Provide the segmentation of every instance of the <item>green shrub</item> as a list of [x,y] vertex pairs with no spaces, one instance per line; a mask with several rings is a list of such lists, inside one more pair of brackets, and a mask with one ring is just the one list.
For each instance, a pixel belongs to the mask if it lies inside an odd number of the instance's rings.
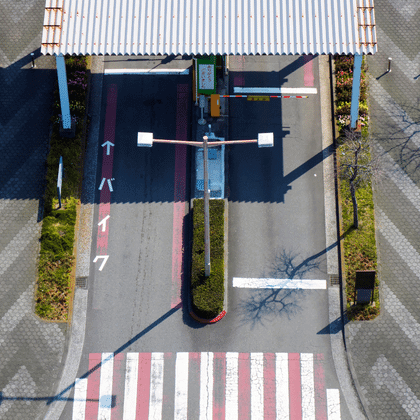
[[193,240],[192,259],[191,282],[192,308],[195,314],[206,319],[211,319],[222,313],[224,300],[224,200],[210,200],[210,252],[211,274],[206,279],[204,265],[205,260],[204,249],[204,201],[201,199],[195,199],[193,209]]
[[[38,272],[38,285],[36,295],[36,312],[39,316],[52,320],[67,320],[68,312],[68,306],[71,290],[71,274],[74,263],[73,251],[77,204],[79,200],[83,168],[83,149],[85,129],[84,124],[87,99],[88,70],[86,57],[69,57],[66,61],[70,105],[72,120],[76,122],[76,134],[73,139],[60,137],[60,106],[58,89],[56,89],[52,120],[52,132],[50,140],[50,149],[47,159],[46,187],[44,197],[44,216],[41,234],[41,248]],[[63,157],[63,173],[61,197],[62,201],[62,208],[57,210],[57,178],[60,155]]]
[[[347,308],[347,315],[350,320],[367,320],[375,318],[379,313],[380,309],[379,294],[379,281],[377,276],[374,293],[375,306],[369,305],[352,305],[355,294],[355,286],[356,270],[376,270],[377,259],[374,216],[374,207],[372,190],[370,182],[356,190],[359,212],[359,229],[353,228],[353,207],[348,182],[340,179],[340,201],[342,213],[342,226],[344,234],[344,261],[346,284]],[[334,61],[335,65],[335,73],[336,119],[339,131],[350,124],[351,92],[353,78],[352,74],[354,61],[352,56],[336,56]],[[362,128],[362,133],[368,135],[367,128],[368,124],[367,87],[365,68],[362,64],[359,112],[359,118]],[[346,151],[345,144],[341,144],[337,152],[338,166]]]

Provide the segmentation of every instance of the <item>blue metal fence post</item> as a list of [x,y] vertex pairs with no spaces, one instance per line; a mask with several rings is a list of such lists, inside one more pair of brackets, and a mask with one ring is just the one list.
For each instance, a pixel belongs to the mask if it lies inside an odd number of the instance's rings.
[[358,118],[359,108],[360,90],[361,76],[361,72],[362,60],[363,56],[360,54],[354,54],[353,78],[352,90],[351,105],[351,113],[350,111],[351,121],[350,125],[354,130],[356,127],[356,123]]
[[61,111],[62,119],[63,129],[71,129],[71,117],[70,113],[69,100],[67,80],[66,74],[65,61],[64,57],[61,53],[60,55],[56,56],[56,63],[58,79],[59,90]]

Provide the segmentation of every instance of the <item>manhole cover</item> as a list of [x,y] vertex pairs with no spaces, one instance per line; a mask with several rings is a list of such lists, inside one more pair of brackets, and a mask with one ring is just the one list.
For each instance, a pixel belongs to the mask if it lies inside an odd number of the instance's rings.
[[76,287],[79,288],[87,289],[87,283],[88,277],[76,277]]
[[333,286],[339,286],[340,282],[339,284],[339,275],[337,275],[333,274],[335,275],[330,275],[330,285]]

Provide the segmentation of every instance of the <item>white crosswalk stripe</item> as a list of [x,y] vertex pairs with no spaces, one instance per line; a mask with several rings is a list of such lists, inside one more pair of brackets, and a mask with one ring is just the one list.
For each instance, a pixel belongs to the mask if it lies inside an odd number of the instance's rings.
[[323,356],[309,353],[215,353],[211,352],[193,353],[183,352],[175,353],[156,353],[131,353],[115,355],[111,353],[91,354],[89,364],[91,370],[88,376],[76,380],[73,401],[73,420],[131,420],[140,419],[161,420],[168,417],[177,420],[197,419],[206,420],[220,419],[237,420],[242,418],[287,420],[291,418],[312,420],[316,418],[341,419],[339,389],[326,389],[323,371]]

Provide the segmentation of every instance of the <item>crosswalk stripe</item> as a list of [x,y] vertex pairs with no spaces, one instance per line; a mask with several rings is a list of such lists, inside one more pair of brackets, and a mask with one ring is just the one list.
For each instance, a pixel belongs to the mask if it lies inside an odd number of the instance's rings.
[[102,360],[100,376],[99,397],[98,420],[110,420],[111,418],[112,389],[113,379],[113,371],[114,357],[113,353],[104,353],[103,352],[101,362]]
[[289,353],[289,367],[288,365],[289,373],[289,400],[290,420],[302,420],[302,411],[301,388],[300,365],[300,353]]
[[234,352],[227,352],[226,355],[226,396],[225,409],[226,419],[233,420],[238,420],[238,353]]
[[73,419],[84,419],[85,415],[86,407],[86,402],[87,388],[88,382],[87,378],[83,378],[76,381],[74,394],[73,413]]
[[126,375],[125,380],[124,401],[124,405],[123,420],[135,420],[136,416],[137,392],[138,375],[139,359],[139,353],[127,353],[126,362]]
[[251,373],[251,420],[256,420],[264,418],[264,390],[263,361],[263,353],[251,353],[251,367],[250,365]]
[[175,382],[175,387],[174,420],[183,420],[187,419],[188,399],[188,389],[189,355],[186,351],[181,353],[177,353],[176,359]]
[[200,380],[200,420],[212,420],[213,414],[212,408],[213,408],[213,352],[203,352],[201,355]]
[[214,352],[191,353],[186,352],[172,353],[93,353],[89,355],[89,372],[75,382],[72,415],[73,420],[120,420],[160,420],[164,417],[184,420],[196,418],[200,420],[253,420],[257,419],[272,420],[341,420],[339,390],[325,388],[324,359],[323,354],[301,353],[261,353]]
[[136,411],[137,417],[135,418],[147,419],[149,415],[150,386],[151,382],[150,380],[151,374],[151,353],[139,353],[138,372],[137,399]]
[[302,420],[315,420],[315,406],[314,383],[313,354],[303,353],[301,355],[301,376],[302,398]]
[[164,353],[152,353],[151,362],[150,387],[149,415],[149,420],[162,420],[163,389],[164,360]]
[[327,398],[328,416],[328,420],[341,420],[340,407],[340,401],[339,390],[337,389],[328,389],[326,390]]
[[91,353],[89,356],[89,370],[87,395],[86,408],[85,417],[86,415],[86,420],[96,420],[98,417],[98,408],[100,379],[101,365],[102,356],[101,353]]
[[251,401],[250,394],[251,390],[250,369],[250,357],[249,353],[239,353],[238,360],[238,416],[239,420],[245,419],[249,419],[249,415],[251,407]]
[[288,357],[288,353],[276,353],[276,420],[289,420],[289,380]]
[[214,377],[213,412],[213,420],[225,420],[226,386],[226,354],[222,352],[215,352],[214,355],[213,369],[214,369],[213,375]]
[[327,420],[327,406],[326,401],[325,380],[324,363],[324,358],[323,354],[315,354],[314,357],[314,370],[315,404],[315,408],[316,416],[317,420]]
[[276,384],[275,353],[264,353],[264,369],[263,373],[264,377],[264,420],[276,420]]

